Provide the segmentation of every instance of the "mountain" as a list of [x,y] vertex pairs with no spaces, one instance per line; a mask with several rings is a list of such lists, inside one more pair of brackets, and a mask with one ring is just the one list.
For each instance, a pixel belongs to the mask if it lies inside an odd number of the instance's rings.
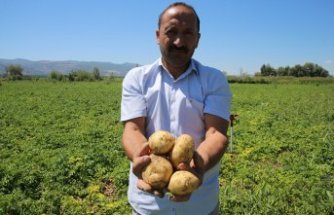
[[87,61],[70,61],[72,60],[64,61],[51,61],[47,60],[37,61],[33,61],[25,59],[0,59],[0,74],[5,72],[6,65],[15,64],[19,64],[23,69],[23,75],[31,75],[46,76],[52,71],[57,71],[62,73],[67,74],[73,70],[78,70],[80,69],[88,71],[93,71],[94,67],[98,68],[102,76],[110,75],[111,74],[119,76],[124,76],[131,69],[139,65],[134,63],[129,63],[117,64],[109,62]]

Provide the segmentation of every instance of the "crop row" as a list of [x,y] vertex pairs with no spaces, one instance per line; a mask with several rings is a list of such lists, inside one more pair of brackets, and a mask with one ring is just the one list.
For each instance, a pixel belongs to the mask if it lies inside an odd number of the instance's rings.
[[[120,112],[121,82],[117,80],[94,82],[54,82],[38,80],[40,81],[1,82],[0,88],[0,214],[129,214],[131,210],[127,202],[126,195],[129,164],[120,144],[123,125],[119,121]],[[239,115],[233,130],[233,149],[226,152],[221,164],[220,191],[220,211],[225,214],[334,214],[334,86],[330,84],[294,84],[231,84],[233,95],[233,105],[232,112]]]

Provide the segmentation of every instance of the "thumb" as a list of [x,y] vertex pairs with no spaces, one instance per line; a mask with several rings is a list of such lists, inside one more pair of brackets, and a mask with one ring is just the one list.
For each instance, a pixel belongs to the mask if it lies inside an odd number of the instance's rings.
[[143,155],[145,156],[135,157],[133,160],[133,173],[139,178],[141,178],[141,175],[144,168],[149,164],[151,160],[150,161],[150,156],[148,155]]
[[146,192],[152,192],[152,188],[149,184],[145,183],[142,179],[138,179],[137,184],[137,188]]
[[190,164],[190,167],[195,169],[197,173],[201,174],[200,175],[204,174],[205,170],[204,169],[204,161],[201,155],[196,151],[195,150],[193,157],[193,159]]
[[150,149],[148,143],[149,142],[145,142],[141,147],[140,151],[139,152],[139,156],[147,155],[150,154]]

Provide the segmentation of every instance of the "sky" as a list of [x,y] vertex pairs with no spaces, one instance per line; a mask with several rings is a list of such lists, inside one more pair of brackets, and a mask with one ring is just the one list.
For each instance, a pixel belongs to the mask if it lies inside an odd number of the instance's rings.
[[[32,0],[0,0],[0,58],[11,59],[21,58],[31,60],[65,60],[98,61],[118,63],[125,63],[150,64],[161,56],[156,42],[155,33],[160,12],[174,1],[166,0]],[[302,65],[307,62],[320,65],[334,76],[334,0],[188,0],[184,0],[195,8],[201,20],[201,37],[199,45],[193,57],[203,64],[217,68],[231,75],[247,74],[251,75],[259,71],[263,64],[268,64],[273,67]]]

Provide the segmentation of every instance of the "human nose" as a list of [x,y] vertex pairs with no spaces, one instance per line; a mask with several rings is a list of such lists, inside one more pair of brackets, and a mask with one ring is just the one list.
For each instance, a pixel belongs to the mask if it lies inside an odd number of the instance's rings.
[[176,47],[182,47],[184,44],[184,40],[182,35],[177,35],[174,40],[174,42],[173,42]]

